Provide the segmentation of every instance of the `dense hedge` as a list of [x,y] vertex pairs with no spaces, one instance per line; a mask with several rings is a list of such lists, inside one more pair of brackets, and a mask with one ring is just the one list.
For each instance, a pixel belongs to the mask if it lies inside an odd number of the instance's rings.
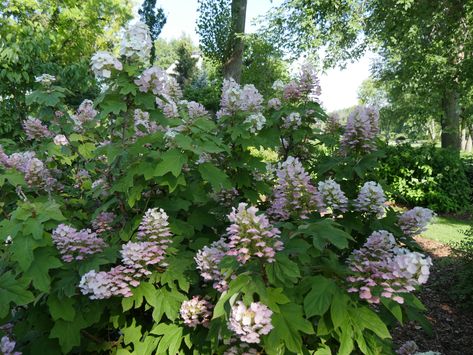
[[413,147],[407,144],[393,146],[389,146],[384,149],[386,154],[381,160],[379,166],[376,170],[376,178],[385,183],[389,195],[398,203],[406,205],[420,205],[433,209],[438,212],[447,212],[462,213],[471,210],[473,186],[473,172],[471,166],[466,164],[456,152],[429,146]]

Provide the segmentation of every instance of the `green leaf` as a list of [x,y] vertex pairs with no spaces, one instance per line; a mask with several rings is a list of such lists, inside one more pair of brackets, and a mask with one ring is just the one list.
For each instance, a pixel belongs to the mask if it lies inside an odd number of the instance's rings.
[[359,326],[363,329],[368,329],[374,332],[378,336],[383,339],[391,338],[388,328],[378,315],[367,307],[363,306],[355,309],[351,309],[351,316],[352,320],[356,321]]
[[293,262],[289,258],[286,254],[278,253],[275,258],[276,259],[273,263],[269,263],[265,264],[265,268],[268,278],[271,283],[277,283],[277,279],[283,286],[289,282],[295,284],[300,277],[300,271],[297,263]]
[[282,342],[286,345],[287,349],[295,353],[302,353],[302,339],[301,332],[307,334],[315,334],[311,323],[303,317],[301,306],[290,302],[289,304],[281,305],[281,313],[274,313],[272,316],[272,323],[274,327],[267,337],[267,343],[271,344],[274,346]]
[[45,241],[41,240],[40,241],[33,239],[30,235],[24,236],[26,235],[19,234],[13,241],[10,247],[12,254],[11,259],[17,262],[23,272],[24,271],[28,270],[33,261],[34,257],[33,253],[35,249],[41,246],[45,246]]
[[29,281],[27,279],[23,278],[16,279],[12,272],[4,272],[0,277],[0,318],[4,318],[8,313],[10,309],[10,303],[14,303],[16,305],[26,305],[34,300],[34,296],[31,292],[27,290],[29,285]]
[[73,321],[75,317],[74,300],[75,299],[66,297],[59,299],[56,295],[52,294],[49,297],[47,302],[49,309],[51,315],[54,320],[62,319],[66,321]]
[[170,171],[176,178],[181,174],[182,168],[187,161],[187,156],[178,150],[176,149],[171,149],[163,154],[161,157],[162,161],[158,163],[154,171],[155,176],[163,176]]
[[162,335],[162,337],[159,343],[158,348],[156,352],[158,354],[167,354],[165,353],[174,354],[179,354],[179,352],[183,337],[183,329],[177,325],[173,324],[167,324],[161,323],[151,330],[151,334]]
[[96,150],[95,144],[91,143],[83,143],[85,144],[81,144],[78,148],[79,154],[83,156],[86,159],[90,159],[94,158],[95,155],[94,154],[95,148]]
[[71,322],[60,319],[56,321],[50,333],[49,338],[57,338],[62,349],[63,353],[68,353],[76,346],[80,345],[81,335],[80,337],[80,332],[86,325],[84,320],[81,314],[77,313],[75,318]]
[[207,162],[199,165],[198,169],[203,179],[211,184],[215,191],[219,191],[223,189],[231,189],[232,185],[227,174],[217,167],[211,163]]
[[116,115],[120,114],[120,112],[128,110],[127,109],[127,105],[122,96],[120,95],[107,95],[105,99],[100,106],[101,106],[101,114],[105,116],[106,115],[110,113],[114,113]]
[[25,224],[24,223],[23,231],[24,235],[28,235],[30,234],[32,235],[34,239],[38,240],[42,239],[43,233],[43,224],[39,221],[36,219],[30,218],[32,219],[27,220]]
[[34,253],[34,258],[33,262],[29,268],[25,273],[24,276],[31,279],[35,287],[39,290],[45,292],[49,292],[51,282],[51,278],[49,274],[49,270],[61,267],[63,265],[59,259],[52,255],[52,250],[50,247],[44,248],[36,249]]
[[335,288],[335,284],[333,281],[326,278],[322,276],[317,276],[312,278],[312,288],[310,292],[305,296],[304,301],[304,309],[307,316],[311,317],[315,315],[322,315],[329,309],[333,296]]
[[340,327],[346,322],[349,317],[347,308],[347,304],[350,299],[345,295],[340,292],[335,292],[331,303],[330,310],[331,317],[334,328]]
[[402,324],[403,324],[402,314],[402,310],[399,304],[393,300],[382,297],[381,298],[381,302],[398,321]]

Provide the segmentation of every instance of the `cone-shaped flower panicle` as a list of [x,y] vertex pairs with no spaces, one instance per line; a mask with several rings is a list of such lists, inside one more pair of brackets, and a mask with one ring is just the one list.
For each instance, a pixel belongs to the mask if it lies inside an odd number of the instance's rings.
[[195,261],[200,274],[203,279],[208,282],[212,281],[214,288],[221,292],[225,291],[228,286],[224,276],[220,271],[219,264],[222,259],[226,254],[228,246],[222,239],[213,243],[209,246],[205,246],[199,250],[194,258]]
[[365,213],[369,215],[374,215],[380,218],[384,216],[385,212],[386,197],[382,188],[378,183],[371,181],[367,181],[362,187],[357,198],[354,202],[354,206],[357,211]]
[[349,154],[352,152],[357,152],[366,153],[374,151],[376,148],[376,144],[375,140],[379,132],[379,114],[377,110],[373,108],[361,106],[358,106],[352,111],[348,117],[344,133],[341,139],[340,147],[342,154]]
[[187,326],[193,328],[197,327],[198,325],[202,325],[208,327],[212,314],[211,310],[213,307],[209,302],[202,298],[198,296],[194,296],[191,300],[185,301],[181,304],[180,313],[182,319]]
[[247,343],[260,343],[260,337],[269,333],[273,327],[271,323],[272,311],[265,305],[259,302],[250,303],[252,304],[247,307],[243,302],[238,301],[233,305],[228,325],[229,329],[239,336],[240,340]]
[[137,22],[135,23],[129,24],[125,31],[121,42],[120,55],[127,57],[127,58],[136,59],[146,64],[149,61],[152,45],[151,35],[148,27],[145,23],[141,22]]
[[431,221],[434,216],[434,212],[429,209],[421,207],[414,207],[414,208],[405,212],[399,217],[398,224],[399,226],[406,236],[413,236],[418,235],[425,231],[427,226]]
[[91,68],[96,77],[101,78],[110,78],[113,70],[121,71],[123,68],[122,63],[109,52],[103,51],[98,51],[92,56],[91,61]]
[[341,189],[340,185],[332,179],[327,179],[329,180],[322,181],[318,183],[318,189],[322,202],[326,209],[332,213],[341,212],[346,212],[348,205],[348,199],[344,193]]

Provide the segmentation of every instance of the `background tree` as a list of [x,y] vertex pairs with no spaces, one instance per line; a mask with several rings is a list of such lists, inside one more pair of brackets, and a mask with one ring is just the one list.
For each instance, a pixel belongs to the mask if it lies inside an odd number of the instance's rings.
[[24,96],[36,87],[35,77],[45,73],[56,76],[58,84],[68,89],[67,104],[78,105],[81,100],[87,97],[92,98],[98,91],[94,76],[89,70],[89,58],[98,49],[112,49],[117,40],[116,35],[120,28],[131,16],[131,3],[127,0],[86,0],[78,2],[65,2],[57,0],[11,0],[0,4],[0,136],[11,137],[20,133],[20,124],[27,116],[27,109]]
[[270,40],[295,54],[324,47],[323,59],[326,66],[342,64],[351,59],[357,59],[368,47],[377,53],[382,57],[374,71],[376,79],[391,82],[389,88],[395,93],[409,93],[418,97],[426,103],[420,107],[426,109],[423,115],[428,116],[435,111],[442,128],[442,146],[459,150],[462,112],[468,111],[472,101],[465,100],[471,84],[473,41],[471,30],[473,23],[473,4],[467,0],[442,0],[433,2],[426,0],[371,0],[367,1],[355,0],[347,0],[340,3],[326,0],[311,2],[296,0],[288,0],[271,12],[265,33]]
[[178,57],[175,69],[176,73],[176,79],[181,86],[185,86],[193,77],[196,72],[196,64],[198,60],[197,56],[194,55],[192,46],[181,41],[177,49],[177,57]]
[[191,52],[197,52],[198,48],[192,41],[190,36],[183,34],[180,38],[167,40],[162,38],[158,38],[155,42],[156,54],[155,64],[160,67],[166,70],[173,64],[174,64],[179,60],[178,49],[182,45],[188,48],[190,48]]
[[[138,11],[139,14],[142,21],[148,25],[153,43],[156,41],[164,26],[167,20],[164,10],[160,7],[156,7],[156,0],[144,0],[142,6]],[[152,65],[156,57],[156,52],[154,44],[151,49],[151,54],[150,61]]]
[[200,46],[203,53],[210,58],[217,61],[222,67],[223,73],[225,78],[233,77],[238,82],[240,81],[243,63],[244,41],[247,0],[199,0],[199,16],[197,22],[197,32],[200,37]]

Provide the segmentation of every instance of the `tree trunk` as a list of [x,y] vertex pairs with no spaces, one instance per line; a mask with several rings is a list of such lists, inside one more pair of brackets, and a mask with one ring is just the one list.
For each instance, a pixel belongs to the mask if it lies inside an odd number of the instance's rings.
[[229,59],[224,65],[224,76],[226,79],[233,78],[236,82],[240,82],[242,69],[244,45],[243,37],[245,30],[246,11],[247,5],[247,0],[232,0],[231,15],[232,13],[232,35],[233,39],[232,53]]
[[459,151],[461,148],[460,125],[460,112],[458,100],[458,93],[452,90],[447,90],[444,95],[442,104],[443,108],[443,116],[441,122],[442,133],[441,134],[441,144],[442,148],[449,148],[454,149]]

